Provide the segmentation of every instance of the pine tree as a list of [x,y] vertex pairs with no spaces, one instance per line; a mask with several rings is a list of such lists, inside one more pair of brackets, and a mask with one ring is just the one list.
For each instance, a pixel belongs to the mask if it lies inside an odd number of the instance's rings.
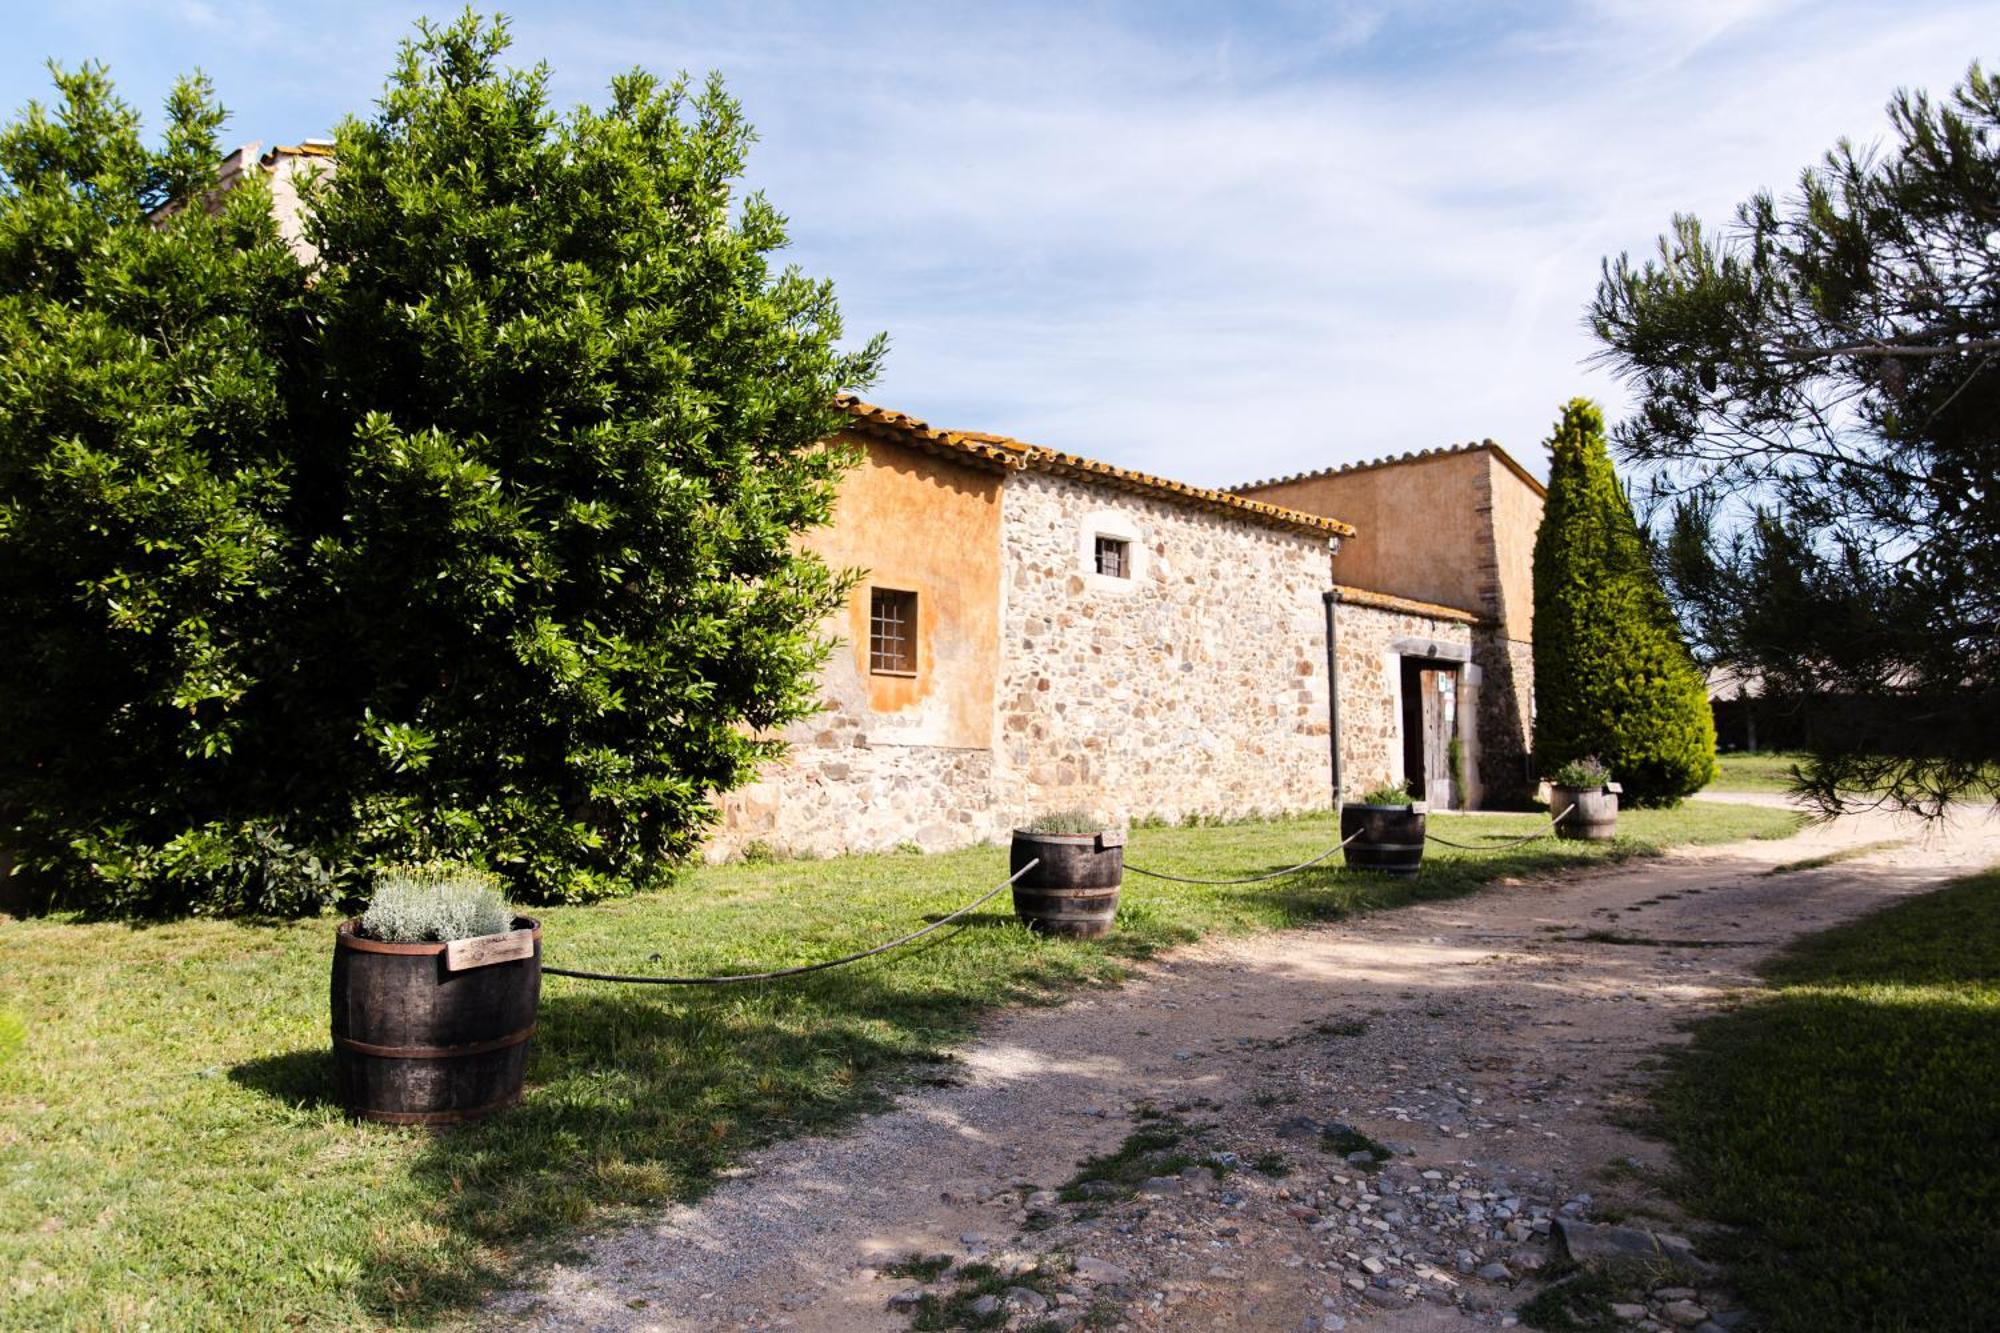
[[1809,754],[1801,786],[1827,812],[1839,811],[1850,792],[1934,815],[1953,799],[2000,798],[2000,262],[2000,81],[1975,65],[1949,94],[1896,93],[1882,141],[1842,142],[1802,174],[1795,191],[1754,195],[1720,228],[1677,216],[1652,258],[1609,260],[1590,317],[1608,365],[1630,386],[1635,404],[1614,438],[1621,460],[1636,466],[1645,508],[1660,513],[1668,585],[1702,657],[1757,681],[1766,708],[1798,709]]
[[1652,567],[1628,498],[1616,477],[1606,446],[1602,413],[1587,399],[1567,403],[1549,444],[1552,456],[1548,498],[1534,553],[1535,751],[1544,773],[1570,760],[1594,755],[1609,767],[1632,805],[1671,803],[1703,787],[1714,775],[1715,734],[1704,685]]

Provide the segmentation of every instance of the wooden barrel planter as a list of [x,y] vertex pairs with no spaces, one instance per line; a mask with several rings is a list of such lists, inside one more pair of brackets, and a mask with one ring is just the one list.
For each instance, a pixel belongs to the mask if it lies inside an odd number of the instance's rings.
[[1560,816],[1564,810],[1573,807],[1570,814],[1554,826],[1558,838],[1574,840],[1605,841],[1615,838],[1621,786],[1615,782],[1584,788],[1551,785],[1551,817]]
[[1427,805],[1420,802],[1397,805],[1343,803],[1341,810],[1341,838],[1354,838],[1344,846],[1344,861],[1349,867],[1401,877],[1415,877],[1419,872],[1425,845]]
[[510,932],[445,943],[386,943],[359,934],[357,919],[342,923],[337,931],[332,973],[332,1038],[339,1095],[350,1115],[395,1124],[448,1125],[511,1108],[520,1098],[530,1042],[536,1026],[541,974],[540,923],[523,916]]
[[1113,929],[1122,881],[1124,833],[1109,830],[1091,834],[1042,833],[1015,829],[1010,852],[1010,874],[1038,859],[1041,863],[1014,882],[1012,893],[1017,917],[1036,932],[1084,938],[1104,937]]

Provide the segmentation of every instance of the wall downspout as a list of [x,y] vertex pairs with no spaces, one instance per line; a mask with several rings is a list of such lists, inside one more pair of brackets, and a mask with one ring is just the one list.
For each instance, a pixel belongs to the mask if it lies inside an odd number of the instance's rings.
[[1323,593],[1328,692],[1329,742],[1330,747],[1333,808],[1338,812],[1342,799],[1342,773],[1336,607],[1340,599],[1338,589],[1329,589]]

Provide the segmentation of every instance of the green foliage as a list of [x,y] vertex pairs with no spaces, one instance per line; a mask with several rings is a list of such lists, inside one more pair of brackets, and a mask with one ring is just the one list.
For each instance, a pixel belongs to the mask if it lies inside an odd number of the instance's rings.
[[1722,1226],[1732,1279],[1758,1312],[1760,1326],[1784,1333],[1833,1328],[1971,1329],[1991,1324],[1991,1274],[2000,1269],[2000,1168],[1992,1151],[2000,1102],[2000,875],[1990,871],[1806,939],[1765,968],[1774,990],[1696,1027],[1691,1045],[1675,1059],[1658,1097],[1681,1170],[1674,1183],[1682,1204]]
[[1360,805],[1406,806],[1412,804],[1413,799],[1407,789],[1392,783],[1382,785],[1362,794],[1357,800]]
[[21,854],[27,883],[52,875],[111,911],[144,912],[170,905],[262,910],[315,902],[324,891],[323,869],[287,846],[281,803],[264,799],[283,778],[258,766],[253,731],[257,685],[290,659],[275,630],[298,587],[288,531],[297,453],[282,382],[304,324],[305,272],[280,238],[260,176],[202,208],[199,193],[213,184],[222,111],[203,80],[182,80],[168,99],[164,146],[143,146],[136,112],[116,98],[103,68],[53,69],[57,106],[30,103],[0,134],[0,617],[9,641],[0,658],[0,836]]
[[371,938],[392,943],[444,942],[500,933],[510,928],[515,915],[499,889],[497,876],[469,867],[444,864],[424,867],[397,867],[383,874],[360,921],[363,932]]
[[1024,831],[1041,834],[1076,835],[1094,834],[1107,828],[1106,820],[1081,807],[1057,811],[1047,812],[1037,816],[1024,825]]
[[198,82],[176,90],[163,151],[149,151],[99,69],[59,75],[60,115],[31,105],[0,143],[0,612],[15,648],[0,658],[0,816],[43,895],[107,912],[309,910],[352,892],[374,866],[447,856],[491,867],[525,900],[578,902],[657,881],[703,837],[716,793],[740,784],[781,751],[778,729],[815,709],[824,617],[844,600],[848,580],[796,540],[828,517],[848,453],[822,445],[839,424],[834,395],[873,376],[881,341],[844,354],[831,286],[773,266],[785,223],[761,196],[736,192],[753,132],[720,86],[621,75],[604,109],[551,110],[545,70],[505,70],[506,27],[470,16],[406,42],[374,116],[338,127],[335,173],[304,184],[313,279],[280,239],[258,173],[208,206],[221,113]]
[[1577,788],[1597,788],[1611,780],[1611,771],[1595,755],[1569,760],[1558,766],[1546,775],[1546,780],[1554,786]]
[[1595,756],[1619,776],[1629,804],[1669,804],[1703,787],[1714,774],[1715,734],[1704,683],[1679,631],[1606,448],[1602,415],[1594,404],[1580,398],[1567,404],[1552,439],[1549,493],[1534,552],[1535,757],[1545,773],[1585,756]]
[[1643,467],[1673,592],[1705,656],[1759,682],[1761,708],[1810,710],[1803,789],[1832,810],[1845,792],[1884,792],[1892,802],[1930,813],[1958,795],[2000,796],[2000,649],[1994,595],[2000,576],[2000,303],[1995,303],[1995,221],[2000,218],[2000,83],[1975,64],[1947,97],[1900,91],[1889,104],[1885,142],[1842,140],[1784,196],[1755,195],[1720,229],[1677,216],[1652,258],[1608,261],[1589,317],[1609,363],[1634,389],[1635,411],[1617,432],[1622,456]]

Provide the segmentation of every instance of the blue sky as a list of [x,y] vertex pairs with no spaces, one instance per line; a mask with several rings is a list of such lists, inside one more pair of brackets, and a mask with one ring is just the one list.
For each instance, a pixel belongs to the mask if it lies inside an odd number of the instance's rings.
[[[793,220],[794,260],[837,281],[851,333],[889,332],[891,360],[870,397],[943,425],[990,430],[1206,484],[1223,484],[1489,436],[1541,470],[1541,440],[1563,399],[1580,392],[1623,406],[1580,323],[1603,255],[1649,248],[1677,209],[1718,221],[1757,188],[1783,189],[1836,138],[1879,139],[1885,100],[1898,85],[1946,90],[1975,58],[1995,59],[2000,3],[1808,3],[1783,0],[1335,3],[583,3],[511,5],[519,63],[550,62],[560,102],[596,101],[615,70],[720,70],[762,134],[750,176]],[[447,5],[186,0],[139,3],[6,1],[0,96],[9,111],[47,89],[42,59],[102,59],[151,124],[173,74],[200,66],[235,113],[229,140],[296,141],[369,104],[410,21]]]

